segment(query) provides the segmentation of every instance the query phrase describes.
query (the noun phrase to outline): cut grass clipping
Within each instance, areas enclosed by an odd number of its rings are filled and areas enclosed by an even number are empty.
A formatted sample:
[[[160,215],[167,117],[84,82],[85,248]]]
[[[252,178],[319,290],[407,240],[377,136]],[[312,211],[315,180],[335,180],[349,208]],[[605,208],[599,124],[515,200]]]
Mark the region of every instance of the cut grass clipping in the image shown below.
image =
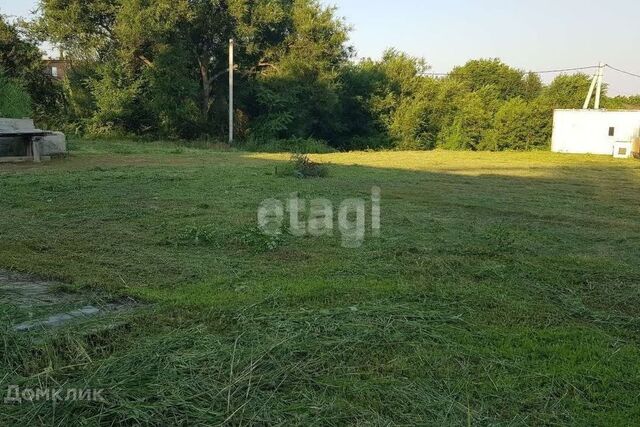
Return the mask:
[[[73,141],[70,157],[43,163],[0,164],[0,267],[62,282],[78,290],[61,304],[35,306],[0,290],[0,426],[133,425],[319,425],[628,426],[640,419],[640,275],[639,250],[640,162],[603,156],[566,155],[544,152],[354,152],[309,155],[331,169],[326,179],[273,178],[274,168],[286,165],[291,154],[255,153],[187,147],[177,156],[175,143]],[[275,243],[256,231],[256,210],[265,198],[283,199],[295,192],[302,199],[326,198],[335,205],[354,197],[368,198],[373,186],[381,187],[381,232],[379,237],[368,236],[357,250],[341,247],[339,236],[291,236],[287,232]],[[17,332],[14,326],[57,313],[128,297],[140,302],[131,309],[58,327]],[[82,390],[103,390],[104,402],[80,400],[3,403],[12,385],[24,390]]]
[[[284,166],[276,166],[276,175],[284,177],[287,176],[292,176],[303,179],[304,178],[316,178],[328,176],[328,169],[325,165],[312,161],[306,154],[296,153],[291,156],[290,162]]]

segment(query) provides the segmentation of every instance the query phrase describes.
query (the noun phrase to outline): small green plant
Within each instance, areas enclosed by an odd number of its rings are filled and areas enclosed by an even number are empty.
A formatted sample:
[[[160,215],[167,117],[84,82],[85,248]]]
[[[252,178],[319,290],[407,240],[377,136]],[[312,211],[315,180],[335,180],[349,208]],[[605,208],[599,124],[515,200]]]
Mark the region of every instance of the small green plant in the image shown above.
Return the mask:
[[[190,226],[184,229],[183,232],[178,235],[177,242],[183,244],[190,244],[208,246],[214,246],[219,244],[219,237],[217,234],[213,225],[208,225],[204,226]]]
[[[299,178],[322,177],[326,177],[328,174],[328,168],[323,164],[312,161],[306,154],[297,153],[292,155],[288,164],[284,166],[276,167],[276,175],[281,176],[294,176]]]
[[[283,235],[277,235],[273,236],[264,234],[258,227],[251,227],[243,230],[243,231],[237,238],[237,242],[256,251],[261,252],[273,251],[284,244]]]

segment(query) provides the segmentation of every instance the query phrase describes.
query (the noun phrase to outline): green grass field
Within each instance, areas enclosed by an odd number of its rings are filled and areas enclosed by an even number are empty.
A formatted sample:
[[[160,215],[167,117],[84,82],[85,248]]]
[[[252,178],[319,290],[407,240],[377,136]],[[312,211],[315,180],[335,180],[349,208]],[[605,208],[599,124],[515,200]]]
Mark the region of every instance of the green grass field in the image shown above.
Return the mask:
[[[42,164],[0,165],[0,268],[68,282],[75,292],[134,298],[144,305],[121,319],[116,327],[92,334],[78,328],[61,328],[39,333],[17,333],[10,328],[20,309],[5,300],[0,317],[0,399],[8,386],[102,388],[106,402],[44,402],[0,405],[0,425],[84,425],[151,424],[160,425],[271,424],[629,425],[640,419],[640,161],[547,153],[367,152],[314,155],[313,159],[330,164],[327,178],[303,179],[276,176],[274,169],[288,160],[287,155],[180,148],[173,145],[75,142],[70,158]],[[343,199],[369,196],[373,185],[382,188],[381,237],[367,236],[360,249],[342,248],[339,237],[282,237],[271,250],[255,228],[257,207],[264,198],[286,199],[292,191],[307,199],[325,197],[337,205]]]

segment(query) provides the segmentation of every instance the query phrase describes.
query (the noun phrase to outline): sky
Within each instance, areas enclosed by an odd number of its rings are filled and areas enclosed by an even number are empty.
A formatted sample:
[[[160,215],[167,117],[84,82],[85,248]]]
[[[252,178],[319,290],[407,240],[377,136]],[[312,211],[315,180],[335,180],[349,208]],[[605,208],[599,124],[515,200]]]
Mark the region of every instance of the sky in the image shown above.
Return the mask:
[[[640,0],[610,0],[601,4],[587,0],[439,0],[321,0],[322,4],[335,6],[339,16],[352,26],[351,42],[360,57],[379,58],[384,50],[391,47],[425,59],[432,67],[432,72],[448,72],[455,66],[476,58],[499,58],[510,65],[528,71],[581,67],[595,65],[600,61],[640,75]],[[605,76],[611,94],[640,94],[640,78],[629,76],[607,69]],[[0,11],[7,15],[28,17],[38,0],[0,0]],[[547,82],[553,75],[543,75]]]

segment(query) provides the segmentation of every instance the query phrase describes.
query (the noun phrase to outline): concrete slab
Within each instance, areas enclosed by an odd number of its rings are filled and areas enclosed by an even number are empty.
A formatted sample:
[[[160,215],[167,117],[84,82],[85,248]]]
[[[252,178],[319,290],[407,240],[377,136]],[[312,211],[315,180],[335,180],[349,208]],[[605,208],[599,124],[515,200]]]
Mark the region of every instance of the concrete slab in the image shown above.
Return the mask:
[[[3,321],[8,322],[7,326],[17,332],[30,332],[76,324],[83,325],[91,318],[100,317],[107,323],[114,321],[117,313],[125,313],[141,305],[130,299],[111,300],[94,293],[72,292],[65,292],[64,284],[59,282],[43,280],[32,276],[0,270],[0,308],[4,307],[10,310]]]

